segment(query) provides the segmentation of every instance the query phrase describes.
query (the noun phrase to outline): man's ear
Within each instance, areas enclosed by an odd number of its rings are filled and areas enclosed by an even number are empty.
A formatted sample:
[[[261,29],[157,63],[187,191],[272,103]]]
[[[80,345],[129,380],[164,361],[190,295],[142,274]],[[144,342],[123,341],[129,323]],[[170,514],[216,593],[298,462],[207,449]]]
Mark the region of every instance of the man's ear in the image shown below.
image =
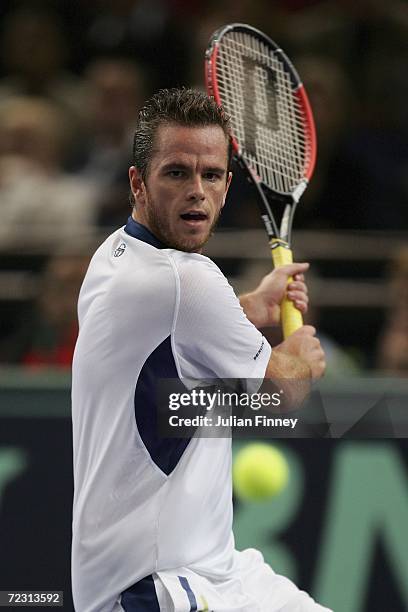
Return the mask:
[[[228,175],[227,180],[226,187],[223,199],[222,208],[225,204],[225,203],[228,191],[231,183],[232,177],[232,172],[229,172]]]
[[[134,166],[129,167],[129,174],[130,188],[134,198],[136,207],[145,205],[146,200],[146,189],[145,184],[140,171]]]

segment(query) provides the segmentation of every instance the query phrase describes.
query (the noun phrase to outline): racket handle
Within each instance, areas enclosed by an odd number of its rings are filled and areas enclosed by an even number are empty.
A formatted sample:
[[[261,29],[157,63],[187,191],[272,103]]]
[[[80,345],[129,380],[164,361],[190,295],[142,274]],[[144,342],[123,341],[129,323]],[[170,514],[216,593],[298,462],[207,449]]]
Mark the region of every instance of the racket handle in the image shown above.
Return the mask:
[[[301,312],[297,309],[292,301],[285,296],[281,303],[281,321],[284,339],[289,336],[303,325],[303,320]],[[284,265],[293,263],[293,259],[292,252],[287,243],[281,240],[273,239],[270,244],[273,263],[275,268],[277,268]],[[288,277],[288,284],[293,281],[292,277]]]

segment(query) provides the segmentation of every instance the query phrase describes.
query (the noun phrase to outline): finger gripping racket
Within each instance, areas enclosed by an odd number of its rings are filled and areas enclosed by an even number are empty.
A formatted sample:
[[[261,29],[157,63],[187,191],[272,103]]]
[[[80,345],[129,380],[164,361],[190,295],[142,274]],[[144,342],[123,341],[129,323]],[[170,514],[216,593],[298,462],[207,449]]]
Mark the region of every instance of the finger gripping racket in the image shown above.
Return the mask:
[[[212,36],[206,53],[205,70],[207,91],[231,117],[232,143],[235,158],[257,191],[257,199],[268,236],[274,266],[278,267],[292,262],[291,239],[292,222],[296,206],[313,173],[316,156],[316,137],[313,116],[305,89],[294,67],[281,49],[268,37],[258,30],[245,24],[230,24],[219,29]],[[301,313],[286,296],[281,305],[281,315],[284,338],[303,325]],[[271,206],[283,210],[279,228]]]

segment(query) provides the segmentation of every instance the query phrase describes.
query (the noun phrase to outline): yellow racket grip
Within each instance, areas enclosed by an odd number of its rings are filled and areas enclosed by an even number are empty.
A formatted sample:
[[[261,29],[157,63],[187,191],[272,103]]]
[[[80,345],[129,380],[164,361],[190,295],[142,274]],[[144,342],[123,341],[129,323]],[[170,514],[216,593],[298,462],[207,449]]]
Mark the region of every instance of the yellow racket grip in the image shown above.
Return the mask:
[[[297,309],[292,301],[285,296],[281,303],[281,321],[284,339],[289,336],[303,325],[303,320],[301,312]],[[287,243],[281,240],[275,239],[270,242],[272,258],[275,268],[277,268],[284,265],[293,263],[293,259],[292,252]],[[288,284],[293,281],[292,277],[288,277]]]

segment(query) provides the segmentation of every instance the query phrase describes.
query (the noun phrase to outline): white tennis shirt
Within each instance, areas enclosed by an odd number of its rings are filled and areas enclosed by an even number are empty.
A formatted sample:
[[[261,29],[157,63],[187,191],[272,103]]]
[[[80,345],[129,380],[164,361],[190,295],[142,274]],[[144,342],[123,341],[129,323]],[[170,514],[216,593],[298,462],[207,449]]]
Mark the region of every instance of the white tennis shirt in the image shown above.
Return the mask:
[[[234,544],[232,529],[231,440],[194,437],[189,440],[159,438],[156,428],[153,392],[159,378],[263,378],[271,351],[269,344],[246,317],[231,287],[216,265],[205,256],[164,248],[150,232],[130,218],[125,228],[116,231],[100,246],[93,257],[80,292],[78,310],[80,329],[73,362],[72,406],[75,486],[73,516],[72,574],[74,603],[77,612],[110,612],[117,609],[119,594],[144,577],[162,570],[183,567],[216,580],[226,578],[233,570]]]

